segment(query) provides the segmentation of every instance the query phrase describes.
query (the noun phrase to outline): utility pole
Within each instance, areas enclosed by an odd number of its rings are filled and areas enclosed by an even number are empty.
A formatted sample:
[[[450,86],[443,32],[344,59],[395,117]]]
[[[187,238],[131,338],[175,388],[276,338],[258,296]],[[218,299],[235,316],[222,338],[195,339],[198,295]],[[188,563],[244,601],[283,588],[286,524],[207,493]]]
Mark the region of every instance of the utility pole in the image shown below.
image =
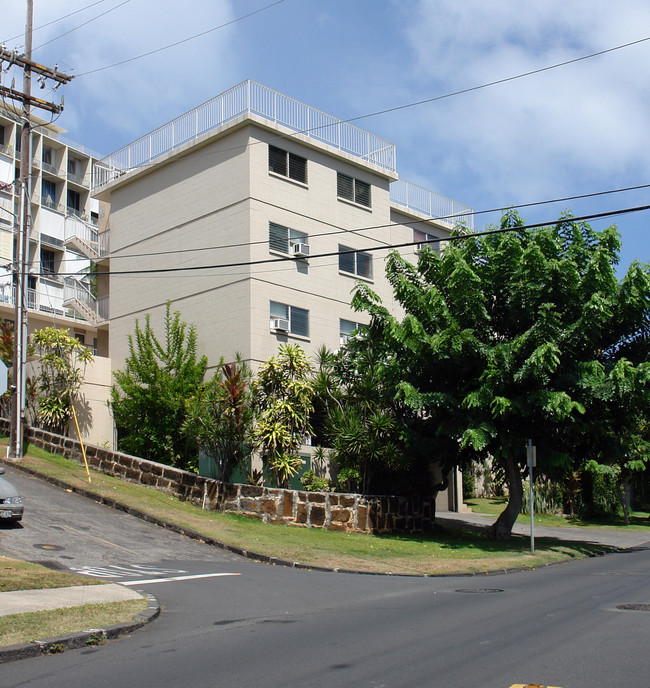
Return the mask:
[[[0,94],[22,103],[21,126],[21,146],[19,178],[20,196],[19,221],[17,225],[16,250],[14,265],[15,307],[11,432],[10,441],[10,455],[18,460],[24,451],[22,446],[25,402],[25,375],[28,335],[28,283],[29,237],[31,226],[31,130],[31,106],[59,114],[63,109],[63,104],[57,105],[31,96],[31,81],[33,73],[39,74],[42,79],[51,79],[57,81],[58,85],[68,83],[72,77],[32,61],[33,0],[26,0],[25,53],[21,55],[0,47],[0,60],[23,68],[23,92],[0,86]]]

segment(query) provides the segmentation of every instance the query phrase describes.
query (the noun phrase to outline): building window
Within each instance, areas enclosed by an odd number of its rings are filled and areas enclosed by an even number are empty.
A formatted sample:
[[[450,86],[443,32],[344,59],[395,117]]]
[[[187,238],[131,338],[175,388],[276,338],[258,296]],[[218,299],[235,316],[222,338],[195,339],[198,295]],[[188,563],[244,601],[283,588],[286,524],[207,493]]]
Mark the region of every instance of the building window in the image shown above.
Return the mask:
[[[79,192],[72,190],[68,189],[67,194],[67,209],[71,214],[78,215],[80,211],[81,200]]]
[[[42,248],[40,255],[41,269],[41,273],[45,275],[51,275],[55,274],[55,253],[50,250]]]
[[[361,251],[356,251],[350,247],[344,246],[339,244],[338,248],[339,254],[339,269],[340,271],[356,275],[368,279],[372,279],[372,257],[370,253]]]
[[[347,200],[366,207],[371,207],[371,195],[370,184],[339,172],[337,175],[337,197]]]
[[[413,241],[418,243],[417,249],[420,249],[426,246],[430,246],[433,250],[438,251],[439,249],[439,242],[435,241],[434,243],[424,243],[439,239],[436,235],[426,233],[416,229],[413,229]]]
[[[42,179],[42,204],[48,207],[52,208],[56,207],[56,183],[46,179]]]
[[[56,158],[54,149],[46,145],[43,149],[43,155],[42,159],[43,163],[51,169],[54,168]]]
[[[345,345],[350,337],[354,335],[355,332],[363,326],[359,323],[343,319],[339,319],[340,345]]]
[[[269,171],[289,178],[302,183],[307,183],[307,159],[289,152],[275,146],[269,145]]]
[[[272,222],[269,222],[269,246],[270,250],[277,251],[286,254],[290,254],[292,246],[296,244],[307,244],[307,234]]]
[[[304,309],[299,308],[276,302],[270,301],[270,318],[272,327],[276,319],[280,319],[288,321],[289,325],[289,332],[292,334],[305,337],[309,337],[309,311]]]

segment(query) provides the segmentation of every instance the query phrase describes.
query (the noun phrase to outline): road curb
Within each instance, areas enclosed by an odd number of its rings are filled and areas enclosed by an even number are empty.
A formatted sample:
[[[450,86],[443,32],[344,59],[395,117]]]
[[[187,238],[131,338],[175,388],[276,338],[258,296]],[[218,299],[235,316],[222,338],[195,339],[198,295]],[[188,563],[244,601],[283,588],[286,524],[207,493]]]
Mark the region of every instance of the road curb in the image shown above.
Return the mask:
[[[137,615],[130,621],[100,629],[94,629],[10,646],[0,647],[0,664],[43,655],[59,654],[67,650],[96,646],[108,641],[130,634],[157,618],[160,613],[160,604],[153,594],[141,592],[143,596],[147,598],[148,607]]]
[[[316,572],[341,573],[359,575],[422,578],[475,577],[482,577],[524,572],[568,563],[580,559],[569,559],[534,565],[527,565],[502,569],[495,569],[486,571],[431,574],[416,574],[367,571],[311,565],[282,559],[237,547],[190,529],[183,527],[124,504],[114,499],[100,495],[84,488],[79,488],[59,479],[45,475],[29,467],[1,458],[0,462],[43,480],[53,485],[80,495],[97,502],[177,533],[194,540],[227,551],[256,562]],[[595,552],[588,555],[589,557],[600,556],[621,551],[621,548],[611,547],[610,551]]]

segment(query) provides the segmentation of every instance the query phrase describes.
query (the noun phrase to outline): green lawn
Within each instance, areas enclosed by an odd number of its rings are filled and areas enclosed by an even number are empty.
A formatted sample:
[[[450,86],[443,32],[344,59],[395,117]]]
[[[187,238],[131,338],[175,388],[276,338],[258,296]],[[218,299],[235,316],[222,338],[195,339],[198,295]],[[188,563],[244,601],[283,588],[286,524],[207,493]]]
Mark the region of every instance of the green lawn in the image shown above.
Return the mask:
[[[582,519],[577,517],[572,518],[567,516],[544,514],[535,514],[535,523],[546,526],[561,527],[581,527],[611,529],[623,528],[637,530],[650,530],[650,513],[643,511],[632,511],[630,515],[630,524],[626,526],[622,516],[614,516],[603,519],[586,518]],[[471,507],[473,512],[498,516],[503,510],[507,502],[507,498],[501,497],[499,498],[474,498],[465,500],[466,504]],[[519,514],[517,521],[521,523],[530,523],[530,516],[526,514]]]
[[[514,537],[510,541],[497,543],[480,534],[449,527],[427,535],[372,535],[338,532],[265,523],[238,515],[206,511],[153,489],[92,471],[90,485],[83,467],[70,460],[28,446],[27,455],[21,463],[43,474],[59,479],[71,486],[89,490],[231,545],[281,559],[310,565],[375,572],[386,572],[407,574],[473,572],[521,566],[535,566],[554,561],[578,557],[608,548],[585,544],[539,539],[536,554],[531,557],[527,539]]]

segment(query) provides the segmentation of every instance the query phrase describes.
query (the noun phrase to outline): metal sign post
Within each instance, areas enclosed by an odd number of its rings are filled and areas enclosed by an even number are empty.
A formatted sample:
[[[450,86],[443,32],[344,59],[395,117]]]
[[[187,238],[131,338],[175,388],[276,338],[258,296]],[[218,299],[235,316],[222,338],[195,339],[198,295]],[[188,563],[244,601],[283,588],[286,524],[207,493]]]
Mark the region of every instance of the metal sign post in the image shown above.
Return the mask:
[[[529,473],[529,499],[530,521],[530,547],[531,555],[535,555],[534,528],[534,495],[533,484],[534,480],[533,469],[536,465],[536,447],[532,444],[532,440],[529,438],[527,448],[527,462]]]

